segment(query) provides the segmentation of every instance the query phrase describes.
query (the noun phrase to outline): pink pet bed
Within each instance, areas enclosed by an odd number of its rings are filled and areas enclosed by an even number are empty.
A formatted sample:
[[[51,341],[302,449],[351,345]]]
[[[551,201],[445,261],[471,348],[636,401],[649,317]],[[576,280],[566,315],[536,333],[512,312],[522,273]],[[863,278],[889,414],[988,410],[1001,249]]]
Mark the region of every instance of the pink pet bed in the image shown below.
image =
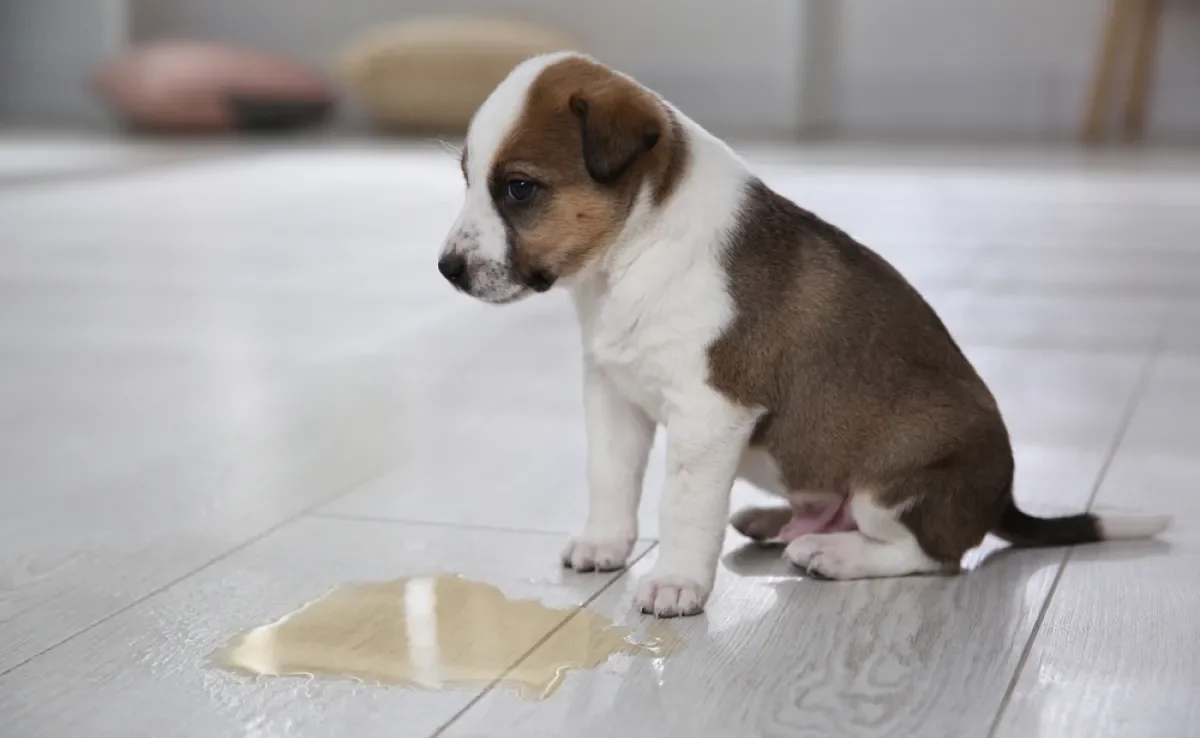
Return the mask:
[[[172,41],[143,45],[101,65],[92,76],[93,87],[122,120],[135,127],[167,132],[207,133],[241,131],[273,131],[290,130],[313,125],[323,120],[334,107],[334,95],[320,76],[298,63],[263,53],[192,41]]]

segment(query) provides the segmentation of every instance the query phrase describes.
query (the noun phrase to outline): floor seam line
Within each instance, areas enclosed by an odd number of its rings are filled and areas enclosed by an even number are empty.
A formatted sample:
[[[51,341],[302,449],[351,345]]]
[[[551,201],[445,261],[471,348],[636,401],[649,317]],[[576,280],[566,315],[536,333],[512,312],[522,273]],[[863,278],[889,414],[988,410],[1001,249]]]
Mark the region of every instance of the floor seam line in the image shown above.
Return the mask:
[[[987,734],[985,738],[994,738],[1011,703],[1022,674],[1030,656],[1061,581],[1072,558],[1075,547],[1070,547],[1064,554],[1026,641]],[[1085,510],[1091,509],[1131,424],[1137,409],[1140,405],[1148,386],[1161,349],[1161,334],[1153,350],[1146,360],[1128,400],[1120,422],[1086,501]]]
[[[388,470],[382,469],[355,480],[342,489],[280,521],[227,550],[174,578],[133,601],[0,672],[0,678],[9,674],[119,616],[187,579],[209,568],[242,551],[280,529],[309,515],[310,511],[322,505],[328,504],[358,487],[386,474]]]
[[[351,522],[375,523],[401,525],[411,525],[425,527],[436,527],[455,528],[467,530],[550,536],[570,536],[570,531],[535,529],[473,523],[460,523],[393,517],[378,517],[365,515],[318,511],[304,513],[305,517],[320,519],[340,520]],[[640,537],[636,540],[652,543],[658,539],[651,537]]]
[[[427,527],[437,527],[458,528],[470,530],[506,532],[536,535],[569,535],[569,532],[543,530],[470,523],[455,523],[396,517],[379,517],[366,515],[316,511],[308,513],[306,517],[354,522],[408,525]]]
[[[242,158],[251,159],[260,158],[275,152],[269,151],[245,150],[224,152],[171,155],[155,160],[148,160],[91,169],[37,173],[0,178],[0,193],[11,191],[23,191],[28,189],[59,184],[85,184],[109,181],[199,164],[226,162]]]
[[[534,644],[477,694],[466,704],[431,734],[427,738],[439,738],[471,709],[481,702],[485,697],[493,692],[503,679],[571,621],[618,581],[625,577],[631,567],[643,559],[658,545],[655,541],[639,555],[627,563],[626,567],[602,586]]]

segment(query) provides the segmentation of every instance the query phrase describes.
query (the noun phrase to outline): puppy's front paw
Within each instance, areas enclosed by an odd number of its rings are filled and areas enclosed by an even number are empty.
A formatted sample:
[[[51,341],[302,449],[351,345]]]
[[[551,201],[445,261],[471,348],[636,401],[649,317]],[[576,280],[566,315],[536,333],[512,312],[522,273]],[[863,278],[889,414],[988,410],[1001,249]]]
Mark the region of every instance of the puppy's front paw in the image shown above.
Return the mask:
[[[571,540],[562,553],[561,559],[564,566],[579,572],[608,572],[623,569],[635,543],[635,535],[594,535],[586,533]]]
[[[711,585],[706,585],[689,578],[660,573],[653,570],[639,582],[635,598],[635,602],[642,612],[660,618],[669,618],[699,614],[703,608],[711,589]]]

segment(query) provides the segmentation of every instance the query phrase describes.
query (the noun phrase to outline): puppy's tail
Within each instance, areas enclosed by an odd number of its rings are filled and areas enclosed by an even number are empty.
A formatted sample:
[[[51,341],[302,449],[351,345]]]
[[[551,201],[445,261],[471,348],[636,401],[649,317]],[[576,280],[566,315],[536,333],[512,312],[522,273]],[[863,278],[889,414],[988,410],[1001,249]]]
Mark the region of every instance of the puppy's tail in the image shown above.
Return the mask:
[[[1110,540],[1122,540],[1150,538],[1164,531],[1171,524],[1171,517],[1167,515],[1108,514],[1100,515],[1089,513],[1049,518],[1038,518],[1021,511],[1011,500],[993,534],[1021,547],[1043,547],[1066,546]]]

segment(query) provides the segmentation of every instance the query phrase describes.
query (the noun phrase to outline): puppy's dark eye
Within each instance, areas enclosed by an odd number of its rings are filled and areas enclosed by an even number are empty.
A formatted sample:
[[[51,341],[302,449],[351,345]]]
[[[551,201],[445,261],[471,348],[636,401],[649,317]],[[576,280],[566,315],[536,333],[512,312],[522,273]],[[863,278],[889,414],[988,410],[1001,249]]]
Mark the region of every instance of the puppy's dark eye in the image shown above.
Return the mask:
[[[517,202],[525,201],[532,197],[537,188],[536,184],[527,180],[515,179],[508,181],[506,194],[509,200]]]

